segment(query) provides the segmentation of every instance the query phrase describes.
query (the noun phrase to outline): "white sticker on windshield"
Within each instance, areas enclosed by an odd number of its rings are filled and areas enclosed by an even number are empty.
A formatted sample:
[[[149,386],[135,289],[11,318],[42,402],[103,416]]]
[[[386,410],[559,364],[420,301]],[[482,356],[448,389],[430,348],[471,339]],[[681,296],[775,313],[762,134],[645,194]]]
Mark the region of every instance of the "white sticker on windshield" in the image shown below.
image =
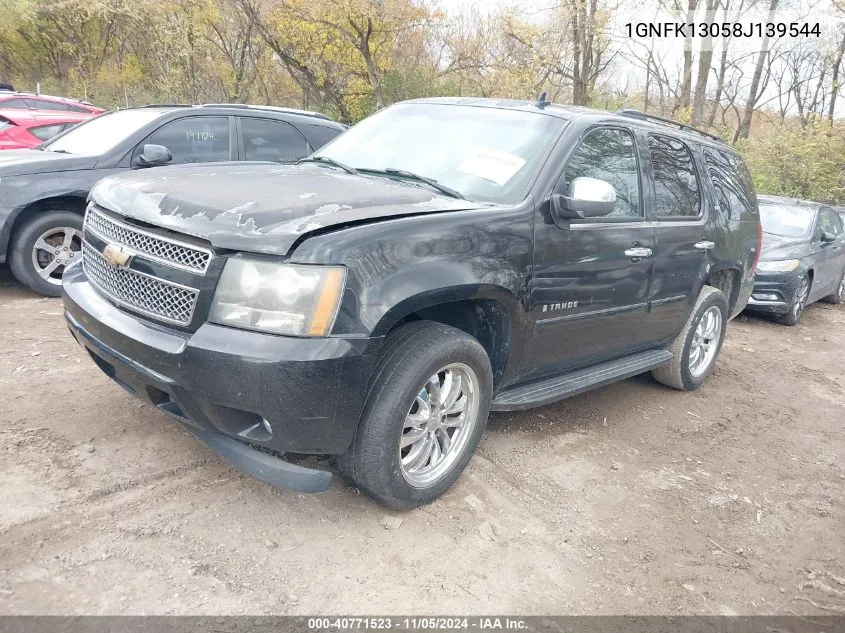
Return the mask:
[[[499,185],[505,185],[526,163],[525,159],[507,152],[488,148],[484,148],[463,160],[457,167],[459,171],[491,181]]]

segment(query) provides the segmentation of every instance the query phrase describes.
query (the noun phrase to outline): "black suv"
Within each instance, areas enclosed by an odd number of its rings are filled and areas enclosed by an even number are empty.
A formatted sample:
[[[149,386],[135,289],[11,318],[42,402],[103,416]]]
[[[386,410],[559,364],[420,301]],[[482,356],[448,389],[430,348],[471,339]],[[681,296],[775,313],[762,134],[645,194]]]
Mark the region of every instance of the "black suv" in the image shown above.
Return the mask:
[[[78,258],[81,245],[81,228],[88,192],[95,182],[110,174],[157,165],[221,161],[266,161],[291,162],[309,154],[346,129],[318,113],[282,108],[228,104],[197,106],[153,106],[123,110],[105,114],[79,125],[34,149],[0,151],[0,264],[8,259],[14,276],[28,288],[43,295],[60,296],[61,277],[66,265]]]
[[[280,486],[313,491],[325,489],[331,474],[279,459],[279,453],[335,454],[338,470],[355,485],[389,506],[410,507],[436,499],[458,478],[479,443],[490,410],[514,410],[542,405],[649,370],[661,382],[684,391],[698,388],[715,365],[728,320],[746,306],[761,245],[756,196],[741,158],[721,141],[687,127],[631,111],[613,114],[546,103],[432,98],[393,105],[362,122],[297,166],[184,166],[106,178],[92,192],[84,229],[83,264],[70,267],[64,278],[66,318],[76,339],[105,373],[130,392],[177,418],[216,450],[258,478]]]

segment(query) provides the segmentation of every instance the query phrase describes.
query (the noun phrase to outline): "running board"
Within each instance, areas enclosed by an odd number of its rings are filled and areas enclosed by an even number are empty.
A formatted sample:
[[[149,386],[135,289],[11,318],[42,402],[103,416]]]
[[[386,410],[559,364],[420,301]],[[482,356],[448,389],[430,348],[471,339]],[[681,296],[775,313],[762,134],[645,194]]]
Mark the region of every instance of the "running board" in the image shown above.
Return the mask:
[[[557,376],[504,391],[496,396],[491,403],[491,411],[510,411],[521,410],[544,405],[639,374],[669,362],[673,356],[671,352],[664,350],[650,350],[559,376]]]

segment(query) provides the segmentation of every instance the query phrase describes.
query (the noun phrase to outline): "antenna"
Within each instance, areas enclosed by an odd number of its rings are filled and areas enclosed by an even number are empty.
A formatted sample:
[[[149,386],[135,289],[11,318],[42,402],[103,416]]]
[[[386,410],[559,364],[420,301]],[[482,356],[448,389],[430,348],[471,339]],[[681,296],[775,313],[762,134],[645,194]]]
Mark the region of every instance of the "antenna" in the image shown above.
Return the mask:
[[[546,106],[551,104],[551,102],[547,100],[547,91],[542,91],[537,98],[536,107],[543,110]]]

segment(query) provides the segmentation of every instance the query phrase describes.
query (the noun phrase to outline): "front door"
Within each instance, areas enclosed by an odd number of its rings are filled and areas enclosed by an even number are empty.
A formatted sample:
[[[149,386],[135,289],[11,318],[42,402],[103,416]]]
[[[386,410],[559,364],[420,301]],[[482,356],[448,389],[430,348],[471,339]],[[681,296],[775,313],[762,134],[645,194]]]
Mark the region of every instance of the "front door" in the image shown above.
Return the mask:
[[[818,224],[815,237],[821,248],[821,266],[823,270],[818,272],[813,284],[818,292],[818,299],[835,293],[842,278],[842,273],[845,266],[845,238],[841,218],[829,208],[822,208],[819,213]],[[822,242],[821,237],[822,233],[828,233],[836,238],[831,242]]]
[[[654,230],[643,214],[640,160],[631,130],[624,127],[602,126],[588,130],[566,160],[556,191],[566,191],[567,185],[579,176],[598,178],[613,185],[617,195],[616,207],[608,217],[583,220],[554,221],[548,200],[538,210],[535,225],[534,269],[529,284],[529,307],[533,331],[523,371],[524,379],[562,372],[625,354],[634,339],[647,306],[647,295],[654,243]]]

